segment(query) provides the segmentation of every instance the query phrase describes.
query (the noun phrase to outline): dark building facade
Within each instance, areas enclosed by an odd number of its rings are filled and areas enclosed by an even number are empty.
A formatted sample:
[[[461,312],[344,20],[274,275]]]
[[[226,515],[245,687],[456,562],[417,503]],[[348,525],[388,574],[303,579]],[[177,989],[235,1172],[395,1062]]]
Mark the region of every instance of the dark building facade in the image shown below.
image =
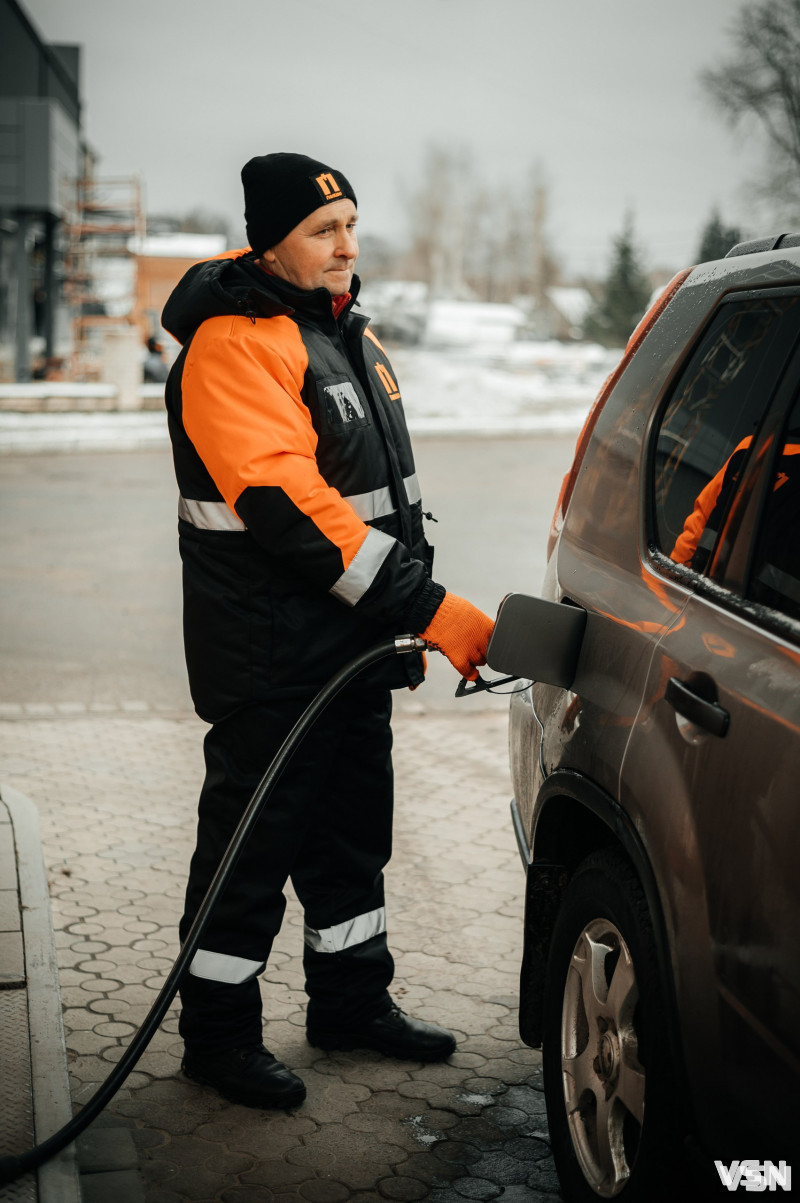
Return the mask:
[[[17,0],[0,0],[0,379],[25,381],[31,378],[33,356],[54,358],[58,344],[69,340],[69,321],[63,269],[67,229],[75,220],[76,190],[86,152],[81,139],[80,47],[45,44]]]

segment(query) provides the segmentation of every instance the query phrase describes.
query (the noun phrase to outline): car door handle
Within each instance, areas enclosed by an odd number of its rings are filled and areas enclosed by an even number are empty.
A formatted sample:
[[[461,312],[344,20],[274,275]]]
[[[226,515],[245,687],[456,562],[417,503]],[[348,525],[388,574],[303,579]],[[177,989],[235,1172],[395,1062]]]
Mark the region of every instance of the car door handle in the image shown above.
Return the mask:
[[[730,718],[729,713],[715,701],[710,701],[702,697],[688,685],[673,676],[668,681],[665,694],[666,701],[683,717],[714,735],[721,738],[727,734]]]

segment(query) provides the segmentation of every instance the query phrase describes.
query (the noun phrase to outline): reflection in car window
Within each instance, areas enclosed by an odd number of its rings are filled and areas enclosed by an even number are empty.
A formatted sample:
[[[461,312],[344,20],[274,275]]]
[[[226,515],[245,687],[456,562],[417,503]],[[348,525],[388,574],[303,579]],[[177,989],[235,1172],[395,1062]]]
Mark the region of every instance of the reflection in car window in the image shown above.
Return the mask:
[[[779,455],[774,469],[772,486],[764,508],[753,564],[748,594],[752,599],[795,618],[800,618],[800,401],[797,401],[789,416]]]
[[[662,418],[656,443],[653,490],[657,547],[671,558],[701,573],[706,567],[748,457],[749,450],[800,328],[800,296],[781,296],[731,302],[721,306],[679,380]]]

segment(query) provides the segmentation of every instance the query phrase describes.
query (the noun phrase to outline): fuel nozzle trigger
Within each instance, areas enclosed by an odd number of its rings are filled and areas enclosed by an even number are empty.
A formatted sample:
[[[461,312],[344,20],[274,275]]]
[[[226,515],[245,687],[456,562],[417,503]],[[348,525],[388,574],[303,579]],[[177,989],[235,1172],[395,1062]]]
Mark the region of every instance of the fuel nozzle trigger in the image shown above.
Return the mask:
[[[461,679],[455,691],[455,697],[458,698],[468,697],[481,692],[490,690],[498,686],[507,684],[518,679],[516,676],[506,676],[497,678],[490,680],[483,678],[479,674],[475,680],[471,681],[465,677]]]

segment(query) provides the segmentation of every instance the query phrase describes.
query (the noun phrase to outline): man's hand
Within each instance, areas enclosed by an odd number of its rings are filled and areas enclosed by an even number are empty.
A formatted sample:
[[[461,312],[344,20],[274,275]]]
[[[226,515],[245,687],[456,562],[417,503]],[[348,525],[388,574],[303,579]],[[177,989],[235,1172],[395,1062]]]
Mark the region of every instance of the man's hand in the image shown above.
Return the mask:
[[[440,651],[446,656],[461,675],[471,681],[478,677],[478,666],[486,664],[486,651],[494,625],[493,620],[465,599],[447,592],[429,625],[421,634],[431,649]]]

